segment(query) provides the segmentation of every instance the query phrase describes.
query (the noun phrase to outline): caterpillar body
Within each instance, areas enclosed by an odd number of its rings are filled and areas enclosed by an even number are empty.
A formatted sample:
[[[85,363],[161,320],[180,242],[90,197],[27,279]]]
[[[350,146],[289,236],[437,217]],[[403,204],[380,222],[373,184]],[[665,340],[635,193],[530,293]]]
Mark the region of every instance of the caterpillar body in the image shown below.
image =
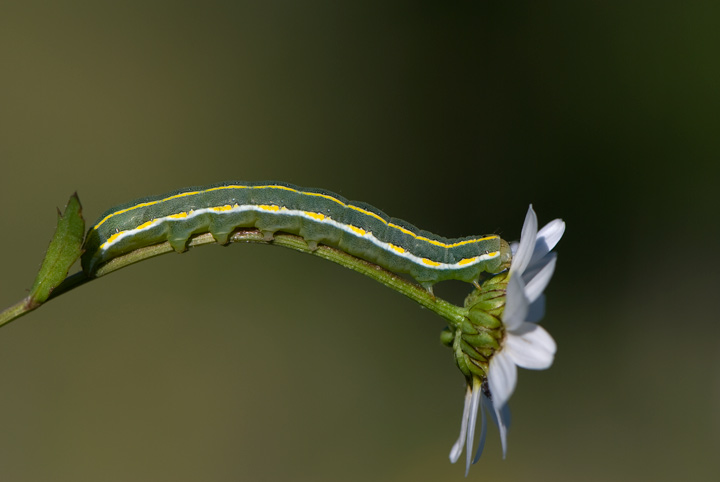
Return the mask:
[[[258,228],[269,240],[275,232],[285,232],[302,236],[311,247],[321,243],[334,247],[396,273],[408,275],[428,288],[439,281],[452,279],[475,283],[483,272],[496,273],[509,266],[511,254],[509,244],[496,235],[474,236],[449,239],[421,230],[409,223],[389,216],[368,204],[348,200],[336,194],[320,189],[302,188],[286,183],[271,181],[258,183],[226,182],[203,187],[189,187],[162,195],[143,198],[107,210],[90,228],[85,240],[82,268],[88,276],[94,276],[101,265],[114,258],[139,248],[167,241],[178,252],[184,251],[191,236],[209,232],[219,244],[227,243],[230,235],[238,228]]]

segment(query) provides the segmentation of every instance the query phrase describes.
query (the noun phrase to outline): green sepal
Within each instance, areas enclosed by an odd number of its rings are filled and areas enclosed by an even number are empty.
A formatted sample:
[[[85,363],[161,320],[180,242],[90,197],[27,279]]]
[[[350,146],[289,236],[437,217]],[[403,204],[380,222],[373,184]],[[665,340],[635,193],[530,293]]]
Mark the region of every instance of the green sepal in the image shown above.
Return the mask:
[[[482,362],[486,361],[491,357],[494,352],[494,349],[490,347],[483,347],[470,344],[469,342],[463,339],[460,343],[464,353],[472,359],[476,359]]]
[[[481,289],[476,289],[467,296],[464,302],[464,306],[469,309],[476,308],[488,312],[492,312],[503,308],[505,303],[505,296],[507,287],[508,275],[505,271],[483,282]]]
[[[479,361],[466,356],[466,365],[470,373],[483,379],[487,377],[488,363]]]
[[[463,334],[470,335],[474,335],[478,334],[478,330],[477,329],[473,324],[470,319],[466,318],[465,318],[461,324],[460,327]],[[469,316],[469,313],[467,313],[466,316]]]
[[[464,353],[462,345],[461,332],[457,329],[454,334],[454,337],[452,346],[454,354],[456,364],[460,370],[465,376],[467,379],[471,378],[472,374],[468,366],[468,362]]]
[[[493,354],[493,350],[490,348],[480,347],[472,345],[465,340],[462,340],[460,344],[465,355],[476,361],[481,362],[486,362],[489,357]]]
[[[502,327],[502,323],[499,318],[479,309],[474,308],[469,311],[468,316],[474,325],[482,327],[486,329],[496,330]]]
[[[487,332],[482,332],[475,335],[467,335],[463,334],[462,339],[472,346],[478,351],[480,351],[486,348],[490,348],[494,350],[498,349],[499,345],[491,333]]]
[[[70,198],[62,215],[58,209],[58,220],[56,230],[48,248],[44,259],[28,298],[29,305],[36,306],[46,301],[52,292],[66,277],[71,266],[75,263],[82,253],[82,244],[84,236],[85,224],[82,215],[82,208],[76,192]]]
[[[470,308],[471,311],[475,311],[479,310],[492,315],[500,315],[504,309],[505,303],[505,291],[498,290],[486,293],[486,299],[480,300],[471,307]]]

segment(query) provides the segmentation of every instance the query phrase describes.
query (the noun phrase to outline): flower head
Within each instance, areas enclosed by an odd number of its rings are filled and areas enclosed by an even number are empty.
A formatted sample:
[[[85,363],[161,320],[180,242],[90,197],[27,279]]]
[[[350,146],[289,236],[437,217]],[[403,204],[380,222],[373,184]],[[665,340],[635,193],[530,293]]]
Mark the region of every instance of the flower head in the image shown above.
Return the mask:
[[[551,367],[556,349],[555,340],[537,323],[544,315],[544,291],[552,276],[556,261],[556,254],[551,252],[564,233],[565,225],[561,219],[555,219],[538,231],[536,214],[530,205],[522,230],[520,242],[511,244],[513,258],[506,279],[505,303],[500,316],[504,333],[498,348],[490,355],[487,376],[484,380],[475,374],[469,379],[460,437],[451,450],[450,459],[453,463],[459,458],[464,444],[467,452],[466,475],[471,464],[477,462],[484,446],[486,431],[484,406],[488,411],[499,429],[504,457],[507,445],[506,441],[510,415],[507,403],[515,388],[517,381],[517,366],[530,369],[545,369]],[[481,430],[479,446],[475,456],[471,458],[476,420],[478,410],[481,414]]]

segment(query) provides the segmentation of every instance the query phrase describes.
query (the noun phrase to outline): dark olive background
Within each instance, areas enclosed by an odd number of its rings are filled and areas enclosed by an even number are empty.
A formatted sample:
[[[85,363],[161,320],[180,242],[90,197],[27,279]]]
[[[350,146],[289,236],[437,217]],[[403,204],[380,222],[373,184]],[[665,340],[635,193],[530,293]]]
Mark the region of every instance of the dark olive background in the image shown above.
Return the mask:
[[[718,215],[720,75],[718,2],[472,2],[4,2],[0,7],[1,306],[10,305],[26,294],[54,228],[56,210],[77,190],[88,222],[113,205],[180,187],[224,180],[279,180],[329,189],[448,237],[493,232],[517,240],[528,203],[533,203],[542,224],[559,216],[568,222],[543,324],[559,343],[554,367],[544,372],[520,371],[507,459],[502,461],[496,429],[490,429],[486,453],[469,478],[496,481],[714,480],[720,471],[720,330],[718,316]],[[464,381],[439,339],[443,320],[384,287],[336,265],[276,247],[237,245],[225,248],[213,246],[147,261],[85,286],[0,330],[0,479],[9,481],[382,480],[462,480],[463,467],[450,465],[446,457],[459,429]],[[450,283],[437,289],[445,296],[461,300],[468,287]]]

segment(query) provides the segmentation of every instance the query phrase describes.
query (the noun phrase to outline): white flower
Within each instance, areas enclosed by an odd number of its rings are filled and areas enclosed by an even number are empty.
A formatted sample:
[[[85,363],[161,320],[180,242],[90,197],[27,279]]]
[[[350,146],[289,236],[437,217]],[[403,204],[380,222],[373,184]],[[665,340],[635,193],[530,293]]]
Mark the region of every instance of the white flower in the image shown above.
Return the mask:
[[[513,246],[513,255],[506,295],[506,303],[502,316],[506,336],[499,351],[490,359],[488,378],[489,389],[495,406],[500,407],[506,405],[515,388],[517,380],[517,366],[530,369],[546,369],[551,366],[556,350],[556,344],[550,335],[536,323],[544,317],[545,299],[543,293],[553,274],[556,261],[556,254],[551,252],[564,233],[565,223],[557,218],[538,231],[536,214],[530,205],[523,227],[519,244]]]
[[[544,316],[544,291],[552,276],[555,266],[556,254],[551,252],[564,233],[565,223],[559,219],[552,220],[538,232],[536,214],[530,206],[525,219],[519,243],[514,243],[511,247],[513,254],[506,294],[506,302],[502,317],[505,333],[500,349],[490,359],[486,386],[479,379],[474,378],[472,387],[468,387],[463,415],[460,437],[450,452],[450,460],[454,463],[459,457],[465,444],[467,453],[466,476],[471,464],[477,462],[484,446],[486,431],[484,407],[487,408],[499,429],[504,459],[506,452],[507,431],[510,420],[508,401],[514,391],[517,381],[517,366],[530,369],[545,369],[551,367],[556,349],[556,344],[550,335],[536,323]],[[480,441],[475,457],[471,458],[476,420],[478,409],[482,414]]]

